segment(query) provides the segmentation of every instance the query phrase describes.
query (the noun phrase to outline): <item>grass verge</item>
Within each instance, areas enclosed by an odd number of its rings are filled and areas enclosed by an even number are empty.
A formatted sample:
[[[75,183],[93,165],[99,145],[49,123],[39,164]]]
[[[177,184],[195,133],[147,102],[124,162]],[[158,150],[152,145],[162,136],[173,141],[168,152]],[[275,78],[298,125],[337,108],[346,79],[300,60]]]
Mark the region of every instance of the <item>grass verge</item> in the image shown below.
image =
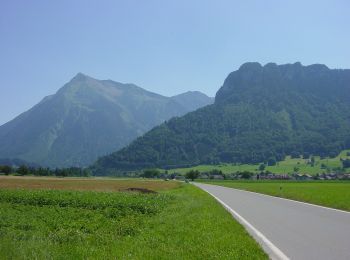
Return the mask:
[[[225,181],[199,181],[205,183],[219,185],[234,188],[250,191],[296,200],[324,206],[343,210],[350,211],[350,182],[344,181],[332,181],[318,182],[314,181],[310,182],[275,181],[232,181],[229,180]]]

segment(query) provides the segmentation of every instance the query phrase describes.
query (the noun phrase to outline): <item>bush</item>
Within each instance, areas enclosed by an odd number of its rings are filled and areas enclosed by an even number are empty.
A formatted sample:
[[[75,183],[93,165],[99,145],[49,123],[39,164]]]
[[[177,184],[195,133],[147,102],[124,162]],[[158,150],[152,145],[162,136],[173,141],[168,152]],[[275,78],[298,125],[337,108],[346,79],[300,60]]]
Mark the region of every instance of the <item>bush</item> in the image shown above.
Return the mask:
[[[305,152],[303,155],[303,159],[310,159],[310,153]]]
[[[277,164],[275,163],[277,163],[275,158],[270,158],[267,163],[268,165],[269,166],[273,166]]]
[[[6,165],[2,166],[0,166],[0,172],[5,173],[3,174],[8,175],[12,172],[12,168],[10,166]]]
[[[149,178],[154,178],[159,176],[160,174],[159,170],[155,169],[148,169],[144,170],[144,171],[142,175],[142,177]]]
[[[188,179],[192,179],[190,180],[194,181],[194,179],[198,178],[198,177],[200,174],[198,170],[190,170],[190,171],[186,173],[186,178]]]
[[[17,169],[17,173],[23,176],[23,175],[27,175],[29,174],[29,170],[27,166],[23,165],[22,165]]]
[[[350,166],[350,159],[346,159],[342,161],[343,167],[344,168],[349,168]]]
[[[264,164],[260,164],[259,167],[259,171],[264,171],[266,167],[266,165]]]
[[[241,173],[241,178],[246,179],[250,179],[253,175],[253,173],[246,171],[245,171]]]
[[[294,152],[291,152],[291,158],[294,158],[292,159],[296,158],[300,158],[300,153],[296,151],[292,151]]]

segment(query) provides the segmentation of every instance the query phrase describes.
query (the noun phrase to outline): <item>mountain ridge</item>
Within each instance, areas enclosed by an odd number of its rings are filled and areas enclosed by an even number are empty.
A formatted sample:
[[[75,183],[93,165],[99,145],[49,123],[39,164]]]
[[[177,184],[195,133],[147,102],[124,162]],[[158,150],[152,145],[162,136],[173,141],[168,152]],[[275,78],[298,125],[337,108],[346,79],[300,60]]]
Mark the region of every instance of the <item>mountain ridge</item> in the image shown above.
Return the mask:
[[[40,102],[14,119],[0,126],[0,158],[16,158],[50,167],[86,166],[102,155],[107,154],[125,145],[135,138],[158,124],[175,116],[179,116],[189,112],[187,108],[176,102],[170,97],[166,97],[143,89],[133,84],[126,84],[108,80],[98,80],[81,73],[80,72],[54,94],[43,98]],[[212,99],[208,98],[208,104]]]
[[[323,156],[334,156],[344,149],[350,147],[350,69],[330,69],[326,66],[321,64],[304,66],[300,63],[280,65],[269,63],[264,66],[258,63],[245,63],[237,70],[228,75],[215,97],[215,103],[187,114],[183,117],[175,118],[153,129],[124,148],[108,156],[100,158],[94,165],[96,172],[140,169],[146,167],[172,167],[223,162],[242,163],[256,163],[266,161],[270,159],[282,160],[286,155],[295,154],[301,155],[305,153]]]

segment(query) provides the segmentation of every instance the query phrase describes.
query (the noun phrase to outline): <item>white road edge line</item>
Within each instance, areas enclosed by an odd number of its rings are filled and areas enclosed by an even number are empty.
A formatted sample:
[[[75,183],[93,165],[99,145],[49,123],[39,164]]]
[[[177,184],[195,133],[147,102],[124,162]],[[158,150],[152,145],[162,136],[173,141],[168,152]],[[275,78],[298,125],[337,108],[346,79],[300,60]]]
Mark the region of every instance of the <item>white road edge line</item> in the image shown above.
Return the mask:
[[[208,185],[218,186],[230,189],[234,189],[234,190],[246,192],[255,194],[256,195],[263,196],[276,199],[284,200],[296,203],[312,206],[320,208],[325,209],[336,211],[338,212],[350,214],[350,211],[340,210],[341,209],[332,208],[315,204],[299,201],[291,199],[274,196],[266,194],[260,193],[255,192],[241,189],[230,187],[214,184],[202,183]]]
[[[286,260],[290,259],[277,247],[258,230],[239,214],[220,199],[214,195],[210,192],[196,185],[194,185],[205,191],[213,197],[221,204],[222,204],[225,209],[230,212],[233,217],[239,221],[242,225],[246,227],[248,232],[252,235],[263,248],[265,251],[270,257],[270,259]]]

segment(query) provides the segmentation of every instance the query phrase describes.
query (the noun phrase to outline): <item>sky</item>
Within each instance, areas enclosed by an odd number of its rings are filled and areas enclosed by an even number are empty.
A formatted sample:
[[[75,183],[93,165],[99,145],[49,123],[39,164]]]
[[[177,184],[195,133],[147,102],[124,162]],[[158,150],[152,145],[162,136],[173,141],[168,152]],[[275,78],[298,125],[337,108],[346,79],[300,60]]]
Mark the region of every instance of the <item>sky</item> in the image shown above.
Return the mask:
[[[170,96],[191,90],[198,90],[210,96],[214,96],[228,74],[237,69],[244,62],[255,61],[265,64],[272,61],[281,64],[299,62],[305,65],[321,63],[331,68],[350,68],[350,0],[315,0],[283,0],[244,0],[240,1],[228,0],[144,0],[110,0],[62,0],[58,1],[36,0],[0,0],[0,125],[29,109],[47,95],[53,94],[79,72],[98,79],[110,79],[125,83],[133,83],[143,88],[166,96]]]

